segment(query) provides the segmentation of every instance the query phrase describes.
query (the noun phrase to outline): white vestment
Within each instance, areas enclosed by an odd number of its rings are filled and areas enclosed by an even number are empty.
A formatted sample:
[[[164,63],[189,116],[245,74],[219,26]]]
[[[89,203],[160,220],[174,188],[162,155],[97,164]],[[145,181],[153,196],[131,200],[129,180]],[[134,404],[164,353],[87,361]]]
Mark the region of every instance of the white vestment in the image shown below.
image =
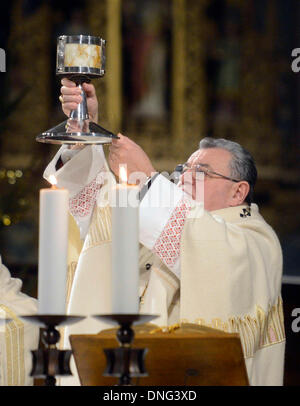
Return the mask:
[[[212,212],[204,211],[203,206],[193,201],[180,189],[160,174],[155,180],[140,204],[140,312],[161,315],[154,323],[163,326],[185,321],[213,327],[228,332],[239,332],[250,384],[255,385],[283,385],[285,339],[281,294],[282,256],[280,244],[274,231],[260,215],[257,205],[232,207]],[[58,186],[67,187],[70,192],[70,210],[79,227],[84,244],[79,256],[67,310],[68,314],[83,314],[88,315],[108,313],[111,309],[110,284],[111,240],[111,214],[109,204],[103,203],[106,193],[114,182],[114,178],[102,176],[109,172],[101,146],[84,148],[56,172],[55,165],[60,155],[68,152],[65,147],[61,148],[44,172],[47,179],[53,173],[58,181]],[[82,322],[67,328],[65,332],[65,346],[69,346],[68,339],[69,334],[92,334],[110,326],[88,317]],[[64,380],[66,385],[80,384],[74,369],[75,377]]]
[[[39,328],[32,324],[25,322],[18,317],[18,315],[29,315],[37,313],[37,300],[21,292],[22,283],[20,279],[12,278],[8,270],[3,264],[0,255],[0,319],[11,319],[7,324],[0,320],[0,386],[18,386],[33,385],[33,378],[29,377],[32,366],[32,356],[30,351],[38,349],[39,335]]]

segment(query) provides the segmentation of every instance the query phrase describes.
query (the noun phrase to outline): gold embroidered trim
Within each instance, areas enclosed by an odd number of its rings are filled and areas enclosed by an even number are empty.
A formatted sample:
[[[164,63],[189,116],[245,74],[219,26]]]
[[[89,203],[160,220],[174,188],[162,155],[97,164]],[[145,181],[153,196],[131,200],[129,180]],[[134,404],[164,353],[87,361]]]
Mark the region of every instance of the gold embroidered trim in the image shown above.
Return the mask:
[[[70,300],[71,292],[77,264],[75,260],[68,265],[67,277],[66,288],[66,313],[67,311],[68,305]],[[60,334],[60,339],[58,345],[59,349],[63,350],[64,346],[64,340],[65,328],[61,326],[58,330]]]
[[[77,262],[74,261],[70,263],[68,267],[67,277],[66,288],[66,304],[68,307],[68,305],[70,298],[72,286],[74,278],[77,265]]]
[[[10,386],[24,386],[25,382],[25,371],[24,348],[24,326],[23,322],[19,319],[15,313],[5,305],[1,304],[0,307],[6,314],[9,319],[13,319],[5,325],[5,332],[6,354],[6,381],[5,385]]]
[[[269,307],[266,313],[260,306],[256,305],[256,316],[254,317],[247,315],[242,318],[240,317],[231,317],[225,322],[220,319],[214,319],[209,323],[200,318],[195,320],[196,324],[221,330],[230,333],[239,333],[245,359],[246,358],[253,357],[254,353],[260,349],[269,346],[285,341],[285,336],[283,310],[283,305],[281,297],[279,297],[275,305]]]
[[[111,209],[109,205],[104,207],[96,207],[94,210],[92,219],[91,224],[82,249],[81,254],[88,250],[101,244],[107,242],[111,240]],[[66,301],[67,308],[69,303],[74,279],[77,266],[77,262],[74,261],[69,264],[68,269],[67,278]],[[59,344],[59,348],[62,349],[64,345],[64,340],[65,328],[60,328],[59,331],[61,336]]]
[[[154,334],[160,332],[167,333],[171,333],[175,330],[180,328],[181,326],[181,324],[179,323],[175,323],[175,324],[168,326],[164,326],[156,328],[150,331],[150,334]]]
[[[91,223],[88,234],[87,234],[82,252],[86,251],[88,249],[92,248],[105,242],[111,241],[111,209],[109,205],[104,207],[96,207],[93,213],[93,217]]]

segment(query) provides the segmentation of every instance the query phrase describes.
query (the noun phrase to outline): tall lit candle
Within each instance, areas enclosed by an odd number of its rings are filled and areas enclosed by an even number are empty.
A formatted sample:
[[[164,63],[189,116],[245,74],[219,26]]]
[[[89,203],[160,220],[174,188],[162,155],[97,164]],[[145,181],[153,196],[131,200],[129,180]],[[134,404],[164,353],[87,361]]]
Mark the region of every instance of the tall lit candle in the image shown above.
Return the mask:
[[[116,185],[115,194],[115,201],[112,205],[112,312],[115,314],[137,314],[139,311],[139,269],[138,263],[139,255],[139,226],[138,222],[139,216],[139,188],[134,185],[128,185],[126,170],[123,166],[120,166],[120,177],[121,183]]]
[[[39,234],[39,249],[38,272],[38,310],[39,314],[65,314],[66,310],[66,289],[67,267],[68,239],[68,207],[69,195],[67,189],[59,189],[55,187],[56,180],[54,176],[51,180],[52,187],[40,190]]]

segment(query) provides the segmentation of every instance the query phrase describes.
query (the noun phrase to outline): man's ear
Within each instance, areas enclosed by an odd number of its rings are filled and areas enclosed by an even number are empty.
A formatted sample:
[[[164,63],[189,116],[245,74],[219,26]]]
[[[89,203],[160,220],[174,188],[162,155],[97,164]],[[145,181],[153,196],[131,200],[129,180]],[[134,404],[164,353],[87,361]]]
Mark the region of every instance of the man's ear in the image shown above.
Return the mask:
[[[241,182],[236,183],[233,185],[231,201],[231,206],[237,206],[243,203],[245,200],[249,192],[250,188],[250,186],[248,182],[244,181],[239,181]]]

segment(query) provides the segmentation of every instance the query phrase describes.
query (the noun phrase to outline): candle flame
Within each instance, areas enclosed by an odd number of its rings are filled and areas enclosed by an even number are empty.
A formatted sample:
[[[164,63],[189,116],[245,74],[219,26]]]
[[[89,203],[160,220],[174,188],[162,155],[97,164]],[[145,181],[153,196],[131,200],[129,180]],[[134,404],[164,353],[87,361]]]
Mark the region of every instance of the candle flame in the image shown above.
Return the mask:
[[[127,166],[126,164],[123,164],[119,165],[119,177],[120,183],[125,184],[127,184]]]
[[[54,186],[57,184],[57,180],[55,176],[54,175],[50,175],[49,177],[49,181],[53,187]]]

